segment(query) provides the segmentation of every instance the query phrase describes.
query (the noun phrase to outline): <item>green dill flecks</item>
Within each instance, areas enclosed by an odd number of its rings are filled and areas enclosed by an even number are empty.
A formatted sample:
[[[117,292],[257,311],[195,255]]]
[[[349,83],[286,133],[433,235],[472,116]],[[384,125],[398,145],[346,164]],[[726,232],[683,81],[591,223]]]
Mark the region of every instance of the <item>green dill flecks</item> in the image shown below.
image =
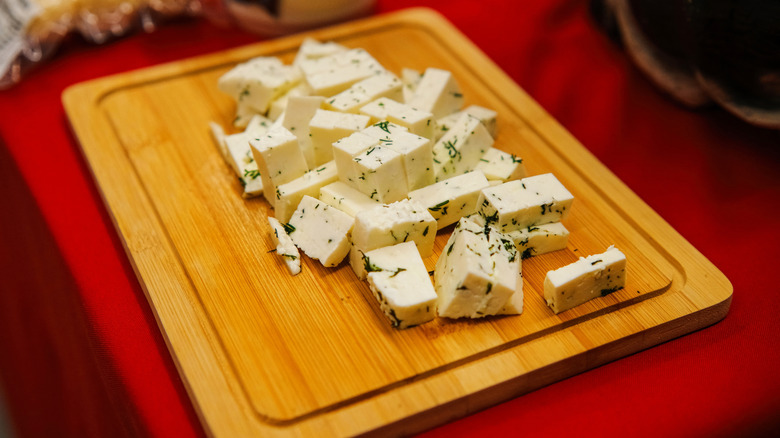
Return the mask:
[[[448,255],[452,252],[454,245],[454,241],[449,247],[447,250],[446,254]]]
[[[435,271],[433,270],[429,271],[428,270],[428,275],[431,276],[435,274]]]
[[[279,199],[281,198],[281,194],[279,188],[277,188],[276,191],[276,198]]]
[[[398,327],[401,325],[402,321],[396,315],[394,309],[390,309],[389,314],[391,318],[393,327]]]
[[[373,125],[376,126],[388,133],[388,134],[391,133],[388,126],[389,125],[389,121],[383,121]]]
[[[523,162],[522,158],[520,158],[514,155],[515,154],[510,154],[511,160],[512,158],[513,163],[521,163]]]
[[[452,93],[453,97],[457,98],[461,98],[463,97],[462,93],[456,92],[454,92]]]
[[[529,247],[524,250],[521,255],[521,260],[523,260],[527,259],[531,257],[535,251],[535,248],[533,247]]]
[[[440,164],[440,161],[435,158],[434,157],[433,161],[438,164]]]
[[[390,278],[394,277],[400,273],[401,272],[406,271],[406,268],[399,267],[394,271],[392,275],[390,275]]]
[[[294,226],[288,223],[282,223],[282,225],[285,231],[288,235],[294,232],[296,229]]]
[[[367,256],[361,251],[364,263],[364,268],[366,272],[378,272],[383,270],[379,267],[373,264]]]
[[[327,167],[328,166],[324,166],[318,169],[316,169],[316,173],[317,171],[318,173],[324,171]]]
[[[606,296],[619,290],[623,288],[621,287],[619,287],[615,286],[615,287],[604,289],[601,290],[600,293],[602,297]]]
[[[371,194],[370,197],[370,199],[374,199],[374,196],[377,195],[378,197],[378,193],[376,189],[374,189]]]
[[[485,293],[486,295],[490,293],[492,289],[493,285],[493,283],[492,282],[488,282],[486,291]]]
[[[376,147],[371,147],[365,152],[366,156],[370,155],[372,153],[376,150]]]
[[[443,144],[447,151],[450,158],[456,158],[460,153],[455,147],[455,141],[447,141],[443,143]]]
[[[426,227],[423,232],[422,235],[422,236],[426,237],[429,231],[429,226],[426,226]]]
[[[255,179],[260,176],[260,171],[256,170],[245,169],[243,173],[244,178],[248,178]]]
[[[273,253],[277,251],[277,249],[275,248],[273,249],[272,249],[266,252],[269,253]]]
[[[449,202],[449,200],[445,200],[445,201],[428,208],[428,210],[433,212],[437,212],[445,208],[443,214],[446,214],[446,207],[445,207]]]
[[[599,259],[594,261],[590,264],[593,265],[594,265],[598,263],[603,262],[603,260]]]
[[[480,160],[481,162],[490,163],[490,161],[486,159],[482,158],[480,158]]]
[[[250,94],[248,87],[243,89],[239,96],[239,101],[243,100],[244,98],[249,96]]]
[[[539,227],[537,227],[532,225],[527,227],[527,232],[529,232],[529,233],[534,231],[539,230]]]
[[[511,252],[516,249],[514,242],[508,239],[502,238],[500,238],[505,250]]]
[[[541,215],[545,215],[547,213],[551,213],[552,211],[553,202],[548,204],[542,204],[541,207]]]
[[[491,215],[489,216],[484,216],[485,219],[488,224],[493,223],[497,223],[499,218],[498,217],[498,210]]]
[[[290,254],[281,254],[282,257],[287,258],[291,260],[297,260],[298,257],[294,255]]]

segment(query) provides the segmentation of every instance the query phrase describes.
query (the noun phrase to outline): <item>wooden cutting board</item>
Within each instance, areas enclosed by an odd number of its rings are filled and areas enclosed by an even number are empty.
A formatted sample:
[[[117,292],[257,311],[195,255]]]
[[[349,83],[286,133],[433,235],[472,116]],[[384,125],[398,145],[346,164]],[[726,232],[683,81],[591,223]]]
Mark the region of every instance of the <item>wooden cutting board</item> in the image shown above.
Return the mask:
[[[733,287],[721,273],[609,171],[446,20],[429,10],[413,9],[219,53],[91,81],[68,88],[63,97],[66,111],[115,225],[206,430],[216,436],[386,433],[407,434],[440,424],[716,322],[727,314]],[[272,212],[264,199],[242,200],[241,186],[211,140],[207,124],[211,120],[230,127],[235,104],[215,87],[218,78],[237,63],[259,55],[274,55],[289,63],[305,35],[366,49],[388,69],[439,67],[453,72],[468,102],[495,109],[499,115],[496,147],[523,157],[530,175],[553,172],[577,198],[565,224],[572,233],[567,249],[523,261],[525,312],[519,316],[492,317],[474,321],[440,319],[408,330],[393,330],[364,282],[359,281],[346,264],[332,270],[304,257],[302,274],[292,277],[274,254],[266,216]],[[547,307],[541,291],[545,273],[589,254],[600,253],[613,243],[628,256],[628,279],[625,289],[555,316]],[[435,255],[425,260],[431,270],[452,227],[440,231]]]

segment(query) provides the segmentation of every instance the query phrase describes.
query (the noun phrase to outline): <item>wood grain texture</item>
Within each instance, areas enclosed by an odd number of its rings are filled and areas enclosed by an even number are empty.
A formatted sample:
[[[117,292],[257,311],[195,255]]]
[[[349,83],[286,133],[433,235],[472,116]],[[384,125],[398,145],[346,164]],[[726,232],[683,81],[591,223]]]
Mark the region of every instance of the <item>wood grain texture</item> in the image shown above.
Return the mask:
[[[88,82],[69,88],[62,97],[67,113],[115,225],[206,430],[215,436],[394,434],[414,432],[450,420],[716,322],[727,314],[733,288],[721,273],[588,152],[469,41],[441,17],[428,10],[414,9]],[[467,321],[441,319],[406,330],[392,329],[365,283],[358,280],[346,264],[332,270],[304,257],[302,274],[292,277],[274,253],[266,215],[272,212],[264,199],[243,200],[240,185],[210,139],[207,123],[212,120],[229,127],[234,113],[233,102],[216,89],[217,78],[237,63],[259,55],[279,56],[289,63],[305,35],[366,49],[389,69],[438,67],[453,71],[469,104],[479,104],[499,111],[497,147],[523,157],[530,174],[553,172],[577,198],[566,224],[571,233],[568,249],[527,259],[523,264],[525,303],[524,314]],[[555,316],[544,303],[542,288],[545,273],[589,254],[600,253],[613,243],[628,256],[628,277],[625,289]],[[437,236],[435,255],[424,261],[431,270],[450,233],[451,226]]]

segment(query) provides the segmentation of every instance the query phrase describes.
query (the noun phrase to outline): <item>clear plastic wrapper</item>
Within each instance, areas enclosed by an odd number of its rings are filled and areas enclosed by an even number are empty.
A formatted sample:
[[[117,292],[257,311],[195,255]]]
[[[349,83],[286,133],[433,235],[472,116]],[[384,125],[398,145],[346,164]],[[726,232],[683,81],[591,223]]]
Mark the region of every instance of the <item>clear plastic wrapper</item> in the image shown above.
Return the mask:
[[[237,27],[265,36],[281,35],[366,15],[372,11],[376,0],[118,0],[0,0],[0,89],[8,88],[19,81],[29,69],[43,62],[53,53],[68,34],[77,33],[92,43],[101,44],[134,30],[140,29],[151,31],[164,19],[179,15],[203,15],[217,24]]]
[[[201,10],[201,0],[0,0],[0,89],[9,87],[20,80],[27,70],[48,58],[69,33],[79,33],[88,41],[100,44],[139,28],[152,31],[161,20],[183,14],[198,14]]]

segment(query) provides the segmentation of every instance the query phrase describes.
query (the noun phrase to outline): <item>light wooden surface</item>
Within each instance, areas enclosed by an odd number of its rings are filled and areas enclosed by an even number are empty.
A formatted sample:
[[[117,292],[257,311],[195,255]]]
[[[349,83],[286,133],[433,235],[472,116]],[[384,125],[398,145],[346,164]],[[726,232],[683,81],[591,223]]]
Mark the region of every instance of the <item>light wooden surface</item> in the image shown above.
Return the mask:
[[[206,430],[215,436],[336,435],[409,433],[461,417],[471,412],[714,323],[727,315],[732,289],[726,278],[524,93],[480,51],[444,19],[430,11],[416,9],[79,84],[67,90],[62,101],[115,225]],[[389,69],[438,67],[453,71],[468,102],[495,109],[499,115],[496,147],[523,157],[530,174],[553,172],[576,197],[570,217],[564,222],[571,232],[568,249],[524,260],[525,312],[520,316],[495,317],[476,321],[442,320],[405,330],[392,329],[364,282],[358,281],[347,264],[328,270],[315,261],[303,259],[303,273],[292,278],[274,253],[266,217],[270,210],[264,199],[242,200],[241,187],[210,138],[207,123],[212,120],[228,127],[235,113],[232,101],[216,89],[217,78],[238,62],[260,55],[279,56],[289,63],[305,35],[366,49]],[[602,252],[613,243],[628,257],[628,279],[625,289],[555,316],[546,306],[541,293],[545,273],[585,255]],[[452,227],[439,232],[435,255],[425,261],[431,270]]]

